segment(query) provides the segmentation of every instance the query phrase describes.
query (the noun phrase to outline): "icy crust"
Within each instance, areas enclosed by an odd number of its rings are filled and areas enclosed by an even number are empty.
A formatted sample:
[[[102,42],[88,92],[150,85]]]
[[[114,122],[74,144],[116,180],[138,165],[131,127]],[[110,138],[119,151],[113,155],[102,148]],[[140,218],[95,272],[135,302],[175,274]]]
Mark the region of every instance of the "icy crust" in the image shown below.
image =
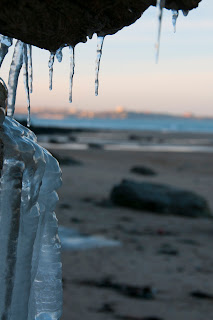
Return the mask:
[[[36,143],[36,136],[28,129],[22,126],[13,119],[6,117],[0,132],[0,138],[4,146],[4,158],[1,172],[0,195],[0,255],[1,259],[0,268],[0,319],[11,320],[17,320],[17,314],[19,320],[55,320],[60,319],[62,308],[62,294],[60,244],[57,231],[57,221],[54,210],[58,197],[56,191],[61,185],[61,172],[57,162],[50,153]]]

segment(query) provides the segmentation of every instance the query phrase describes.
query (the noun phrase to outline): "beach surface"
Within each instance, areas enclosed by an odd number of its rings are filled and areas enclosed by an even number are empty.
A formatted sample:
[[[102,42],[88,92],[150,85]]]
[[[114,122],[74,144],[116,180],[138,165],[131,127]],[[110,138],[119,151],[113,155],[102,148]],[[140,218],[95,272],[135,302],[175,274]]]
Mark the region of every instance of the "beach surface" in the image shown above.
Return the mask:
[[[81,234],[92,236],[99,236],[118,241],[121,245],[81,250],[62,250],[64,298],[64,307],[62,320],[107,320],[111,319],[142,320],[205,320],[213,318],[213,257],[212,253],[213,227],[211,218],[193,218],[142,211],[112,205],[108,200],[113,186],[125,179],[161,183],[195,192],[206,199],[213,213],[213,171],[212,158],[213,134],[188,134],[121,132],[105,131],[73,133],[70,141],[57,136],[49,142],[41,137],[44,145],[48,143],[50,152],[61,158],[76,160],[77,162],[62,164],[63,185],[59,191],[60,200],[56,209],[59,225],[77,230]],[[153,169],[157,174],[153,176],[144,176],[133,173],[129,170],[138,164]],[[142,146],[158,146],[158,150],[137,149],[130,147],[135,144]],[[105,149],[106,144],[111,145],[114,141],[114,149]],[[82,149],[75,147],[74,144],[88,146]],[[130,145],[129,148],[119,148],[120,145]],[[174,149],[162,149],[166,146],[172,146]],[[187,149],[179,149],[183,145]],[[69,149],[66,145],[73,145]]]

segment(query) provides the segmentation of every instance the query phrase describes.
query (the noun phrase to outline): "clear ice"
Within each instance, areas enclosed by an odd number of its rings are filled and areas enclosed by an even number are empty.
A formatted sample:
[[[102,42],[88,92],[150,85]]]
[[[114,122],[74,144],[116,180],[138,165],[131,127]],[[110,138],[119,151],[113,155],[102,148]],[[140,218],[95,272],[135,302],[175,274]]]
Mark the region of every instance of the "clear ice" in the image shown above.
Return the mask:
[[[70,46],[69,45],[70,55],[70,71],[69,88],[69,101],[71,104],[72,100],[72,94],[73,80],[75,65],[75,54],[74,47]]]
[[[174,34],[176,31],[176,25],[177,19],[179,15],[179,11],[177,10],[172,10],[172,22],[174,30]]]
[[[182,12],[184,16],[188,16],[189,12],[189,10],[182,10]]]
[[[28,44],[27,45],[27,53],[28,63],[28,67],[29,83],[29,88],[31,94],[33,91],[33,74],[32,59],[32,46]]]
[[[50,51],[49,63],[48,61],[49,73],[49,90],[52,90],[52,86],[53,72],[53,66],[55,57],[55,53],[51,52]]]
[[[162,21],[163,13],[163,9],[165,5],[165,0],[157,0],[157,5],[156,3],[157,8],[157,12],[158,26],[158,30],[156,46],[156,64],[158,61],[159,57],[160,41],[161,31]]]
[[[104,38],[105,37],[98,36],[97,39],[97,54],[95,66],[95,93],[96,97],[98,95],[99,83],[99,74],[100,64],[102,53]]]
[[[8,52],[9,47],[12,45],[13,41],[13,39],[9,37],[2,35],[0,35],[0,68],[5,57]]]
[[[56,52],[56,57],[59,63],[60,62],[61,62],[63,58],[63,56],[62,51],[63,47],[60,47]]]
[[[24,44],[23,47],[23,76],[24,84],[27,100],[28,113],[27,124],[28,128],[30,125],[30,95],[29,84],[28,67],[28,59],[27,44]]]
[[[8,86],[8,100],[7,115],[11,117],[14,115],[16,97],[16,93],[17,89],[19,75],[22,67],[23,61],[23,49],[24,43],[18,40],[17,41],[14,50],[14,51],[11,64],[9,73]]]
[[[61,184],[61,172],[57,162],[48,152],[37,144],[35,135],[12,118],[6,117],[1,125],[0,136],[1,151],[0,158],[0,172],[1,176],[0,193],[0,245],[0,319],[9,320],[56,320],[60,319],[62,307],[62,294],[60,244],[57,232],[57,221],[54,210],[58,198],[56,190]]]
[[[16,93],[19,75],[23,64],[23,74],[25,90],[27,95],[28,112],[30,108],[30,91],[32,91],[32,57],[31,46],[18,40],[15,45],[9,73],[8,86],[8,102],[7,115],[5,118],[5,108],[0,104],[0,222],[0,255],[1,259],[0,268],[0,319],[5,320],[59,320],[62,313],[62,285],[61,258],[60,254],[61,246],[58,236],[58,226],[54,210],[58,197],[56,191],[61,186],[61,171],[57,162],[48,151],[38,145],[35,135],[12,118],[15,108]],[[5,37],[1,43],[0,51],[1,63],[13,41]],[[29,125],[30,117],[30,113],[27,120]],[[0,94],[1,100],[4,95]]]
[[[27,98],[28,115],[27,122],[28,126],[30,126],[30,94],[33,90],[33,78],[32,55],[32,45],[26,44],[19,40],[17,40],[16,43],[10,68],[8,83],[8,107],[7,116],[13,117],[15,109],[16,94],[17,90],[18,80],[21,69],[23,64],[23,71],[24,85]],[[99,74],[100,64],[102,53],[104,37],[98,36],[97,45],[97,54],[95,68],[95,95],[98,96],[99,82]],[[49,90],[52,90],[53,76],[53,68],[55,56],[59,63],[62,61],[63,55],[62,53],[63,47],[61,47],[55,52],[50,52],[48,64],[49,72]],[[72,95],[73,81],[75,65],[75,54],[74,47],[69,46],[70,54],[70,66],[69,89],[69,102],[72,103]],[[12,45],[13,39],[2,35],[0,35],[0,67],[8,51],[8,48]]]

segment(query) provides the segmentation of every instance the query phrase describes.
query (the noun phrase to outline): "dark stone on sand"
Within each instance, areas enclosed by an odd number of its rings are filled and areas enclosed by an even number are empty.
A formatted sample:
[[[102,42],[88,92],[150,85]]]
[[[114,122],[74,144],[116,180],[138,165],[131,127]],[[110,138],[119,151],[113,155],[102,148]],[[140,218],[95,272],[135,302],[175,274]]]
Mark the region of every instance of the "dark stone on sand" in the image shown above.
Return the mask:
[[[105,303],[100,307],[102,308],[98,309],[98,312],[103,313],[114,313],[115,309],[114,311],[114,304],[112,303]]]
[[[101,280],[83,280],[79,282],[78,283],[82,285],[93,287],[109,289],[116,291],[116,292],[129,297],[142,299],[149,300],[155,299],[155,291],[152,287],[148,286],[141,286],[131,285],[123,283],[118,283],[108,278],[105,278]]]
[[[88,143],[88,148],[91,149],[102,150],[103,149],[103,145],[99,143]]]
[[[115,207],[114,206],[111,200],[109,199],[105,199],[105,198],[99,201],[96,201],[95,204],[96,205],[99,207],[105,208],[108,209]]]
[[[134,141],[140,141],[144,143],[149,143],[153,141],[154,137],[150,135],[146,136],[143,135],[143,136],[135,134],[130,134],[128,137],[129,140]]]
[[[200,246],[200,243],[199,242],[192,239],[179,239],[179,242],[185,244],[195,246]]]
[[[121,218],[120,216],[120,221],[128,222],[132,222],[132,218],[128,216],[122,216]]]
[[[195,290],[197,291],[193,291],[189,294],[194,298],[201,299],[208,299],[213,300],[213,295],[212,293],[202,292],[204,291]]]
[[[179,251],[175,248],[169,244],[163,244],[158,251],[159,254],[172,255],[178,255],[179,253]]]
[[[50,138],[49,141],[49,143],[58,144],[62,143],[57,139],[55,138]]]
[[[94,199],[90,197],[85,197],[81,199],[83,202],[92,203],[94,202]]]
[[[71,206],[67,203],[60,203],[59,206],[61,209],[71,209]]]
[[[62,278],[62,285],[63,289],[65,289],[67,282],[65,278]]]
[[[160,236],[160,237],[164,236],[168,237],[166,236],[177,236],[177,233],[172,231],[161,229],[163,228],[156,229],[146,228],[141,231],[141,235],[146,236]]]
[[[110,197],[113,203],[117,205],[139,210],[144,211],[149,211],[158,213],[169,214],[173,214],[181,216],[196,217],[212,217],[207,201],[201,196],[196,194],[196,193],[177,188],[172,186],[161,184],[145,182],[137,182],[130,180],[124,180],[118,185],[114,186],[111,192]]]
[[[117,319],[128,320],[164,320],[161,318],[153,316],[143,317],[127,316],[117,316]]]
[[[74,142],[76,142],[77,141],[77,137],[72,135],[69,135],[69,141]]]
[[[71,223],[73,223],[77,224],[82,223],[83,220],[80,219],[76,217],[72,217],[70,220]]]
[[[135,141],[139,141],[141,139],[139,135],[131,134],[130,134],[128,138],[130,139],[128,140]]]
[[[129,170],[133,173],[140,174],[140,175],[153,176],[157,174],[154,170],[148,167],[144,166],[135,166],[133,167]]]
[[[57,159],[60,165],[65,165],[69,166],[69,165],[73,166],[74,164],[74,166],[78,165],[76,166],[82,165],[82,162],[71,157],[63,156],[62,156],[58,154],[53,154],[52,152],[53,157]]]
[[[89,197],[85,197],[81,199],[83,202],[90,203],[96,206],[103,208],[109,209],[114,207],[114,205],[110,199],[106,198],[104,198],[100,200],[94,199],[96,198]]]

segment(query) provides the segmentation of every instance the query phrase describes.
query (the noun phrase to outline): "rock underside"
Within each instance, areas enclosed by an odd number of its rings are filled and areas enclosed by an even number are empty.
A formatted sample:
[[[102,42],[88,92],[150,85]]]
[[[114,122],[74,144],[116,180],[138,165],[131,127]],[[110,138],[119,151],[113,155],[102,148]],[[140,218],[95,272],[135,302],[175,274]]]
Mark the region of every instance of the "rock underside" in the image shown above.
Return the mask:
[[[156,0],[69,0],[65,0],[61,1],[57,0],[36,0],[32,1],[22,0],[1,0],[0,21],[0,33],[18,39],[35,46],[53,51],[57,50],[60,46],[69,45],[75,46],[78,42],[86,42],[87,37],[91,37],[95,33],[101,36],[115,33],[124,27],[134,23],[150,5],[156,5]],[[166,0],[165,8],[172,9],[176,9],[191,10],[197,7],[201,0]]]

